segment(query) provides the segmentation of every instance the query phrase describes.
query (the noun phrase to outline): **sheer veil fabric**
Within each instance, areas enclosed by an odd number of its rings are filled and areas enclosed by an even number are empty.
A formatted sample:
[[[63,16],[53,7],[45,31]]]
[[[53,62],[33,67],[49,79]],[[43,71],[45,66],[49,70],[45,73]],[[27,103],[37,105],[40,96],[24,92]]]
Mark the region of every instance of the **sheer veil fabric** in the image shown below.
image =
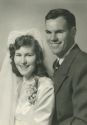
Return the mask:
[[[14,116],[16,104],[17,96],[18,94],[17,89],[19,82],[20,84],[21,79],[16,76],[12,71],[12,68],[10,62],[11,62],[9,52],[9,50],[6,51],[8,51],[7,53],[1,69],[0,76],[0,125],[14,125]],[[9,46],[9,45],[15,42],[15,40],[18,36],[25,35],[30,34],[28,35],[33,35],[36,39],[37,41],[38,39],[40,46],[41,44],[42,49],[43,47],[40,36],[41,36],[38,30],[36,29],[29,29],[31,30],[23,31],[15,31],[11,32],[8,38],[8,48]]]

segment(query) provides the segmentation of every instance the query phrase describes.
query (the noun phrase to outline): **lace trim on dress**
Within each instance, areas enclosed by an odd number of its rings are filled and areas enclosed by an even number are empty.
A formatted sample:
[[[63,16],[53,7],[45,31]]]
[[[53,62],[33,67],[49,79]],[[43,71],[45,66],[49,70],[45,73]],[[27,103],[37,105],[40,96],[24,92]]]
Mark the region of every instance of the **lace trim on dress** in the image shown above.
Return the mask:
[[[29,93],[28,100],[30,104],[34,105],[37,100],[37,96],[38,88],[38,77],[35,77],[34,80],[35,80],[35,84],[30,84],[29,87]]]

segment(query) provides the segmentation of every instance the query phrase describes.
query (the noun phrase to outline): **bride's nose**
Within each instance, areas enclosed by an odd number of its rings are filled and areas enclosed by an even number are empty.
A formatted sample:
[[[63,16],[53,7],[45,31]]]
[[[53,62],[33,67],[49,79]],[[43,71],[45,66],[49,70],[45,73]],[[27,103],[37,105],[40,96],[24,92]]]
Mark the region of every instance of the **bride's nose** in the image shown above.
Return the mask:
[[[26,64],[27,62],[26,57],[22,56],[21,58],[21,62],[22,64]]]

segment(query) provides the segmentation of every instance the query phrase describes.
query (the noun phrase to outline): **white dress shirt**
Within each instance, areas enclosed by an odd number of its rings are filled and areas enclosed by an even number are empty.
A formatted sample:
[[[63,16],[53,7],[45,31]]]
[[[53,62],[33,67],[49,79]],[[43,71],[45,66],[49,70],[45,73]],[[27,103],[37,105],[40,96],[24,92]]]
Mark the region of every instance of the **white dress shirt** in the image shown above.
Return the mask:
[[[61,65],[67,55],[68,55],[75,45],[75,42],[65,54],[62,58],[57,57],[59,58],[57,58],[58,60],[60,65]]]

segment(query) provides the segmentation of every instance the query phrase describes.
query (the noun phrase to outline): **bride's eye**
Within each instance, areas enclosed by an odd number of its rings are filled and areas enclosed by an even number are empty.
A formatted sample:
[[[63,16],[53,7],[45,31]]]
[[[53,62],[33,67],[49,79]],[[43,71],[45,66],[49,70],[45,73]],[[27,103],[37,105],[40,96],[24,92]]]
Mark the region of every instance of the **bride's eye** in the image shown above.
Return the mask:
[[[35,54],[31,53],[29,53],[25,55],[28,57],[33,56]]]

